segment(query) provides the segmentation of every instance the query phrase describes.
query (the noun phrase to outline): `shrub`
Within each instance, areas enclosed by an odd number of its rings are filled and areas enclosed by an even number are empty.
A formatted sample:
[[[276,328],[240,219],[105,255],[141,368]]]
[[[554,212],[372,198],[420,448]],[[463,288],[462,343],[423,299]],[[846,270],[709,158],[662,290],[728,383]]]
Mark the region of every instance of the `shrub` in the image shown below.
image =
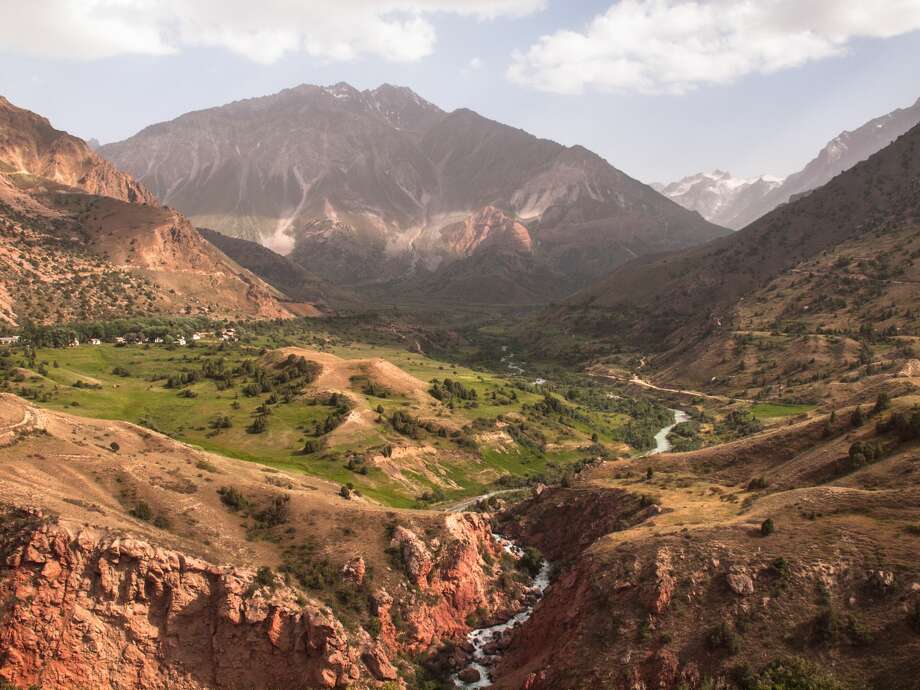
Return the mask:
[[[766,489],[768,486],[768,482],[765,477],[761,476],[761,477],[752,478],[747,485],[747,491],[757,491]]]
[[[252,423],[247,428],[247,432],[251,434],[257,434],[265,432],[268,427],[267,417],[264,415],[259,415],[253,419]]]
[[[738,652],[740,645],[740,639],[732,624],[724,619],[721,623],[710,630],[707,636],[706,641],[708,647],[713,650],[722,649],[732,655]]]
[[[813,639],[817,642],[832,642],[838,638],[841,628],[841,624],[835,609],[828,607],[818,613],[813,622],[812,629]]]
[[[850,422],[851,426],[855,428],[863,425],[865,420],[863,411],[859,405],[854,410],[851,416]]]
[[[130,371],[124,367],[120,366],[117,366],[112,369],[112,374],[117,376],[124,377],[130,377],[131,375]]]
[[[116,441],[112,441],[109,446],[110,448],[113,452],[117,452],[120,450],[120,446]]]
[[[768,536],[774,533],[775,529],[775,526],[772,518],[768,518],[761,523],[760,531],[762,536]]]
[[[266,527],[271,528],[285,523],[289,520],[290,514],[290,497],[286,495],[277,495],[272,498],[269,505],[255,515],[256,520],[263,524]]]
[[[310,439],[305,442],[302,451],[303,454],[311,454],[316,453],[322,450],[324,446],[324,442],[320,439]]]
[[[877,397],[877,399],[874,408],[873,406],[872,414],[878,414],[886,410],[890,407],[890,399],[889,395],[885,392],[880,392]]]
[[[745,690],[845,690],[846,687],[831,676],[826,674],[819,668],[802,659],[796,658],[790,660],[774,661],[763,670],[745,686]]]
[[[136,505],[130,512],[131,515],[138,519],[149,522],[153,517],[153,512],[149,504],[144,501],[139,501]]]
[[[524,551],[523,555],[517,563],[517,567],[528,572],[533,578],[539,573],[543,566],[544,559],[540,551],[534,547],[527,547]]]
[[[243,494],[239,490],[234,487],[222,487],[217,490],[223,504],[228,507],[231,511],[236,511],[249,507],[249,502]]]
[[[909,611],[908,616],[908,622],[913,631],[920,635],[920,599],[916,599]]]

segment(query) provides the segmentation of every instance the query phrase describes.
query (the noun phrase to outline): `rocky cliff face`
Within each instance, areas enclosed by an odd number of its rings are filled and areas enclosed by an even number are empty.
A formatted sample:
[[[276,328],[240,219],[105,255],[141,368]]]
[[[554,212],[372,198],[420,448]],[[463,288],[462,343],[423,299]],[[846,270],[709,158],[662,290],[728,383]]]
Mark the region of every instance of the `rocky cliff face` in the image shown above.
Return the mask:
[[[0,677],[23,688],[35,684],[49,690],[79,687],[142,688],[193,690],[228,688],[362,688],[397,679],[404,655],[436,654],[444,642],[461,640],[468,630],[467,618],[473,615],[510,616],[524,590],[520,587],[504,590],[495,585],[501,568],[486,565],[502,558],[485,519],[478,515],[447,515],[442,537],[425,540],[405,526],[394,529],[392,546],[405,572],[406,582],[392,589],[378,588],[370,602],[378,624],[373,637],[360,625],[347,631],[329,608],[306,598],[276,576],[228,566],[220,567],[149,542],[91,527],[64,527],[32,508],[5,510],[0,538],[0,600],[6,602],[0,614]],[[356,558],[343,568],[342,577],[360,584],[365,576],[364,559]],[[460,668],[466,660],[461,650],[454,650],[447,661],[449,668]]]
[[[45,323],[159,313],[211,314],[232,317],[284,318],[292,313],[279,303],[283,296],[248,270],[242,268],[203,239],[180,213],[161,206],[148,190],[92,151],[82,140],[57,130],[43,117],[16,107],[0,97],[0,320],[15,324],[24,318]]]
[[[6,603],[0,640],[0,677],[23,687],[35,685],[50,689],[83,687],[199,689],[245,687],[345,687],[367,675],[358,658],[363,643],[368,654],[374,650],[369,639],[354,640],[329,611],[314,602],[299,603],[294,592],[279,583],[256,582],[251,571],[222,568],[128,537],[113,536],[88,528],[73,532],[41,520],[41,512],[20,512],[5,517],[2,565],[0,569],[0,596]]]
[[[6,98],[0,97],[0,171],[12,174],[25,173],[84,190],[89,193],[116,198],[127,202],[157,205],[158,201],[152,193],[128,175],[117,170],[114,165],[97,154],[82,140],[52,127],[47,119],[26,110],[15,107]]]

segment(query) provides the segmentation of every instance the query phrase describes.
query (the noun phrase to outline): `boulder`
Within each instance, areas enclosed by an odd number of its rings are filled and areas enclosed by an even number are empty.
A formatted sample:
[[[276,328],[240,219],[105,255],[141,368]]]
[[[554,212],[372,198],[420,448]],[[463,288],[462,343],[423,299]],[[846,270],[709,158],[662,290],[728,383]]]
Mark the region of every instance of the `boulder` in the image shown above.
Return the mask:
[[[458,675],[458,679],[465,683],[477,683],[481,678],[481,673],[471,665],[463,670]]]

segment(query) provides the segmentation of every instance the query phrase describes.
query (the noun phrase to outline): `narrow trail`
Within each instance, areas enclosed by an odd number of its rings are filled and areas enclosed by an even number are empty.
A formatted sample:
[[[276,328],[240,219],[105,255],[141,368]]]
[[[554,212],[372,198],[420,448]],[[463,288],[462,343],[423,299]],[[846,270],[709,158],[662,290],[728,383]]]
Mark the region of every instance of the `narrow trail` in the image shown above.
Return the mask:
[[[749,399],[739,398],[734,398],[729,396],[715,395],[693,390],[669,388],[656,385],[642,378],[635,374],[629,379],[611,374],[593,373],[592,376],[613,380],[621,383],[625,382],[661,392],[676,394],[690,397],[701,398],[723,402],[742,402],[751,403],[755,401]]]

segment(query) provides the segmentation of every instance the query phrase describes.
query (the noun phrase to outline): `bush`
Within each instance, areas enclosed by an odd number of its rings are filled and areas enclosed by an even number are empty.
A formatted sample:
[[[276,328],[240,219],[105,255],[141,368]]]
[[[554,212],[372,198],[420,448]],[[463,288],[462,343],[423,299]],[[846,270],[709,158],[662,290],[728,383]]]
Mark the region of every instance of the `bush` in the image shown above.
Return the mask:
[[[152,520],[153,516],[153,512],[149,504],[144,501],[139,501],[136,505],[130,512],[131,515],[136,518],[148,522]]]
[[[259,415],[253,419],[252,423],[247,428],[247,432],[251,434],[257,434],[265,432],[268,428],[267,415]]]
[[[920,635],[920,599],[916,599],[908,614],[908,622],[913,631]]]
[[[131,375],[130,371],[121,366],[117,366],[112,369],[112,374],[117,376],[124,377],[130,377]]]
[[[286,495],[278,495],[272,498],[268,506],[255,515],[256,520],[266,527],[271,528],[288,522],[290,515],[290,497]]]
[[[731,623],[724,619],[720,624],[711,629],[706,639],[707,646],[712,650],[721,649],[732,655],[737,653],[740,647],[740,638]]]
[[[239,490],[234,487],[222,487],[217,491],[223,504],[228,507],[231,511],[237,511],[246,508],[250,505],[248,500]]]
[[[768,518],[761,523],[760,531],[762,536],[768,536],[774,533],[775,529],[775,526],[772,518]]]
[[[863,425],[865,421],[864,414],[860,406],[857,406],[853,412],[851,416],[850,422],[851,426],[855,428]]]
[[[527,547],[524,551],[522,558],[517,563],[517,567],[527,572],[534,578],[539,573],[543,566],[544,559],[540,551],[534,547]]]
[[[846,687],[831,676],[826,674],[819,668],[801,659],[795,658],[790,660],[774,661],[764,669],[754,678],[743,686],[744,690],[846,690]]]

